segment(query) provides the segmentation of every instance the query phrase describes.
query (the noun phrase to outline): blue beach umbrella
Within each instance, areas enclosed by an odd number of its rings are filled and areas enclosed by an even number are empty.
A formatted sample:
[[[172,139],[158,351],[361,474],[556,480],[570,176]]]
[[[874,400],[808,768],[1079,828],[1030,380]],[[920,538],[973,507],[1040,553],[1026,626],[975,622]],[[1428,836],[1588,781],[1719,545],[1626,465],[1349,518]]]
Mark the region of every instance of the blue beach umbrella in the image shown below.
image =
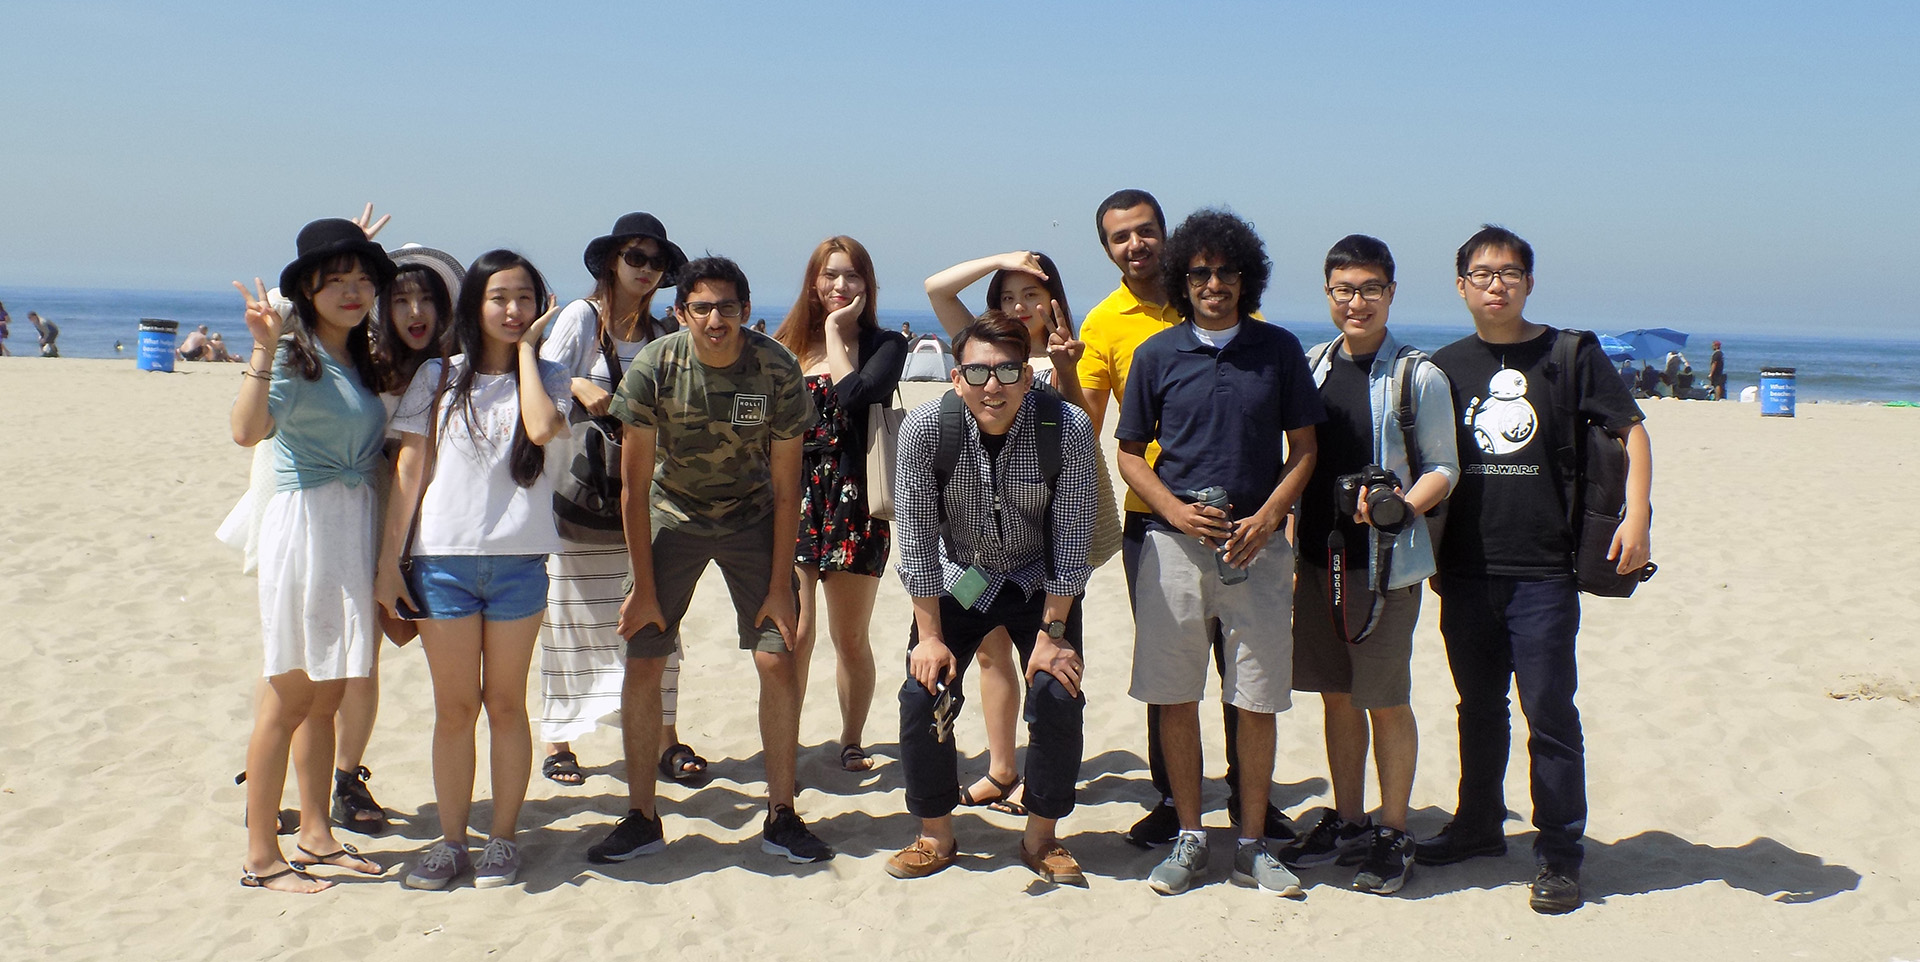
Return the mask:
[[[1605,354],[1611,359],[1616,361],[1634,356],[1632,347],[1620,339],[1610,335],[1598,334],[1597,339]]]
[[[1664,358],[1668,353],[1682,351],[1688,339],[1688,334],[1666,328],[1630,330],[1618,336],[1619,341],[1628,346],[1634,357],[1644,359]]]

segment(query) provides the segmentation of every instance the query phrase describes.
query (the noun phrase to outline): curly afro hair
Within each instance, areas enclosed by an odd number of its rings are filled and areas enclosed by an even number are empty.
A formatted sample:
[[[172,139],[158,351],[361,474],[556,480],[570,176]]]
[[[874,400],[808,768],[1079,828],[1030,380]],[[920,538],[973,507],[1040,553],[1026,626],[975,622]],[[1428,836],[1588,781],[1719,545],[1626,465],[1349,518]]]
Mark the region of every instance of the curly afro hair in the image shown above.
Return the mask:
[[[1204,254],[1223,258],[1226,267],[1241,272],[1241,287],[1237,307],[1243,318],[1259,311],[1261,298],[1270,276],[1271,264],[1264,251],[1264,245],[1250,223],[1227,211],[1218,209],[1202,209],[1189,216],[1168,238],[1163,247],[1161,256],[1163,279],[1171,304],[1183,319],[1193,319],[1193,306],[1188,293],[1186,273],[1194,258]]]

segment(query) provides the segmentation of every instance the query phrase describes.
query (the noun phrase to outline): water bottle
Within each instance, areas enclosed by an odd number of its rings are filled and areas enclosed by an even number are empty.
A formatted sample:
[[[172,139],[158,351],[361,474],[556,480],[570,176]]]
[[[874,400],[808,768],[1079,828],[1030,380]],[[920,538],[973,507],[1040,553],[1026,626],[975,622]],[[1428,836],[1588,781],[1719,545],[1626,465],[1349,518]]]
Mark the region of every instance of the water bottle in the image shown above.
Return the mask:
[[[1216,550],[1216,562],[1219,576],[1223,584],[1233,585],[1247,581],[1248,573],[1246,569],[1234,567],[1228,562],[1225,547]],[[1229,499],[1227,491],[1216,484],[1193,492],[1193,500],[1198,503],[1225,511],[1229,509]]]

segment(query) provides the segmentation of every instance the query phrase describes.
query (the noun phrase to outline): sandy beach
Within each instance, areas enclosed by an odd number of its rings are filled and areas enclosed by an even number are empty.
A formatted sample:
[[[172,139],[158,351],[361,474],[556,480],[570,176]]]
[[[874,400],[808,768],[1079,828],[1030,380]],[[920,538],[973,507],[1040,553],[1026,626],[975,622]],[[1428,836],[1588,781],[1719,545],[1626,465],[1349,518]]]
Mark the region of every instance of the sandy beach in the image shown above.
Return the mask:
[[[246,485],[250,452],[231,443],[226,414],[241,380],[236,365],[185,365],[173,375],[136,372],[131,360],[0,360],[0,629],[15,677],[0,690],[0,852],[5,852],[0,957],[201,959],[918,958],[1235,958],[1920,959],[1920,567],[1920,410],[1803,404],[1796,419],[1760,419],[1755,404],[1645,401],[1656,454],[1654,555],[1663,571],[1631,601],[1583,599],[1582,683],[1591,809],[1584,907],[1568,917],[1538,917],[1526,907],[1531,835],[1522,739],[1508,777],[1509,855],[1415,873],[1398,898],[1347,892],[1352,869],[1306,871],[1307,899],[1289,902],[1231,885],[1217,703],[1203,708],[1215,876],[1189,895],[1163,899],[1141,881],[1164,852],[1140,852],[1120,840],[1148,797],[1142,707],[1125,695],[1133,633],[1118,561],[1098,571],[1089,590],[1086,754],[1079,808],[1061,830],[1092,878],[1090,890],[1050,888],[1018,863],[1016,819],[962,808],[958,870],[909,884],[886,876],[884,858],[914,837],[893,742],[909,605],[896,577],[884,578],[872,628],[881,680],[868,732],[881,766],[864,776],[840,772],[829,741],[838,729],[830,645],[820,644],[801,728],[801,813],[841,855],[826,865],[792,866],[758,851],[762,790],[751,662],[734,648],[724,586],[711,571],[688,620],[680,731],[715,764],[708,785],[662,787],[668,851],[612,868],[589,865],[583,853],[626,810],[617,729],[605,726],[574,744],[591,777],[577,789],[535,777],[522,821],[522,882],[504,889],[413,892],[400,886],[401,868],[438,837],[428,767],[431,696],[420,646],[383,648],[383,709],[366,762],[397,829],[379,839],[340,834],[390,871],[310,898],[241,889],[243,755],[260,655],[254,581],[212,533]],[[1416,638],[1414,706],[1424,732],[1411,828],[1424,837],[1445,822],[1457,774],[1452,690],[1430,594]],[[1304,694],[1280,721],[1274,801],[1298,820],[1329,800],[1317,697]],[[963,779],[984,771],[984,737],[972,707],[960,727]]]

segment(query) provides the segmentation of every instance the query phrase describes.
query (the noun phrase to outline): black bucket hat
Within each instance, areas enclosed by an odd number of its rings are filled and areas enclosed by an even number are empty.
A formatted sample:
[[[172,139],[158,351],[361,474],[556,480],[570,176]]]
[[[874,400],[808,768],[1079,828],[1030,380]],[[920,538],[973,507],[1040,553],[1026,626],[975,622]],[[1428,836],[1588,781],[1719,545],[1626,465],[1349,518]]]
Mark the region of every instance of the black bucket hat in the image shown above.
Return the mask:
[[[633,212],[621,216],[608,234],[594,239],[586,247],[583,258],[589,272],[597,281],[604,272],[609,252],[615,247],[633,238],[650,238],[659,243],[671,262],[664,272],[659,288],[675,287],[677,271],[688,262],[683,250],[668,239],[666,230],[658,218],[646,212]]]
[[[368,238],[360,226],[349,220],[338,218],[328,218],[311,222],[301,229],[296,240],[297,258],[281,272],[279,289],[289,297],[297,290],[302,276],[316,263],[343,253],[352,253],[361,256],[376,274],[376,282],[384,289],[394,278],[397,268],[381,246]]]

